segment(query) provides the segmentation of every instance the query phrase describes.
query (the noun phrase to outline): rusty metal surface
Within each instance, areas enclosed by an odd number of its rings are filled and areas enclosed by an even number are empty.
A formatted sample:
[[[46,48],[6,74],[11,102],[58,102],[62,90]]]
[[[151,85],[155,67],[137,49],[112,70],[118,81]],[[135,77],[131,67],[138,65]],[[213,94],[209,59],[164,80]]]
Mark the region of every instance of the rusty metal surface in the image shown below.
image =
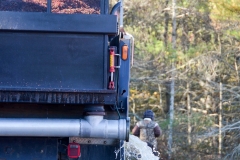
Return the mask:
[[[33,103],[43,103],[62,104],[114,104],[116,100],[115,94],[107,93],[65,93],[59,92],[61,93],[47,92],[16,92],[0,91],[0,102],[14,102]]]
[[[83,118],[84,114],[84,110],[85,104],[50,104],[30,103],[11,103],[7,102],[5,103],[0,103],[0,118],[74,118],[72,119],[79,118]],[[107,106],[105,106],[106,111],[106,115],[104,115],[104,119],[114,120],[118,120],[119,119],[119,115],[116,111],[111,109],[111,107]],[[122,119],[123,118],[126,117],[124,113],[120,111],[120,115]]]
[[[89,138],[85,138],[73,137],[69,137],[69,142],[71,143],[76,142],[74,143],[85,144],[91,144],[106,145],[113,145],[118,143],[118,140],[112,139],[105,139]]]

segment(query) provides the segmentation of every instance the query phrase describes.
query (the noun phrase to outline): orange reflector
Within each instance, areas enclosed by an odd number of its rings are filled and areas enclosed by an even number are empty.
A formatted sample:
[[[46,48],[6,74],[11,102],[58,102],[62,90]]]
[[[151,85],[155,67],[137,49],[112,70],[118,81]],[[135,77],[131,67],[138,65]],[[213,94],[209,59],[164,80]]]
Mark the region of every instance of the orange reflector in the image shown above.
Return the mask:
[[[122,48],[122,55],[121,56],[123,60],[127,60],[128,58],[128,46],[127,45],[123,45]]]

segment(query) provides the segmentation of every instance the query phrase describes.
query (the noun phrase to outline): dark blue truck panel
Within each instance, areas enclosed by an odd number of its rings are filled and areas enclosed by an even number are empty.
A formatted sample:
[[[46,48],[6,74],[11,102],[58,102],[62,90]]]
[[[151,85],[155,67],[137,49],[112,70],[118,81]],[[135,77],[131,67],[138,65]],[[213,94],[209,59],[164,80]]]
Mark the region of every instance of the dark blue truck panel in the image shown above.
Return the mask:
[[[67,154],[59,154],[58,156],[58,151],[62,151],[60,150],[66,151],[66,146],[64,145],[56,145],[60,142],[55,138],[30,138],[32,137],[22,138],[18,137],[10,138],[0,137],[0,159],[3,160],[63,160],[69,160],[69,158],[65,155]],[[81,157],[77,159],[71,159],[74,160],[106,160],[123,159],[123,157],[119,157],[122,155],[120,150],[117,155],[115,152],[120,148],[119,144],[117,144],[113,146],[102,146],[102,147],[98,145],[81,145]]]
[[[0,12],[0,51],[1,55],[0,62],[0,101],[5,102],[29,102],[52,103],[73,103],[82,104],[89,103],[93,104],[98,103],[115,104],[113,98],[116,92],[107,88],[109,79],[108,76],[108,35],[117,34],[117,23],[116,16],[110,15],[94,15],[74,14],[68,15],[62,14],[40,13],[16,12]],[[85,100],[84,97],[90,97]]]
[[[16,137],[10,138],[0,137],[0,159],[5,160],[52,160],[56,160],[58,159],[57,154],[58,156],[57,139],[55,138],[35,138],[23,137],[25,138]]]
[[[18,32],[13,34],[12,32],[0,32],[0,50],[1,54],[0,63],[1,72],[0,81],[0,85],[1,89],[10,90],[18,89],[29,90],[70,90],[74,91],[81,90],[99,90],[106,89],[106,75],[107,63],[106,63],[107,50],[103,44],[104,35],[85,34],[83,35],[79,34],[59,33],[42,33],[30,32],[26,33]]]
[[[109,4],[108,0],[96,1],[101,4],[98,7],[99,14],[74,14],[50,13],[54,10],[51,5],[51,0],[45,0],[43,8],[34,12],[29,8],[23,12],[16,7],[12,10],[10,5],[7,5],[11,8],[6,10],[0,1],[0,129],[0,160],[76,160],[120,160],[124,160],[124,149],[122,146],[125,140],[128,140],[129,127],[128,106],[131,52],[128,50],[128,60],[122,60],[121,55],[121,47],[125,45],[131,46],[130,39],[124,39],[119,33],[117,16],[109,14]],[[87,141],[88,143],[77,141],[81,148],[81,157],[73,159],[69,158],[67,153],[69,144],[74,142],[71,141],[72,135]],[[110,72],[110,49],[115,48],[114,65],[117,66],[114,73]],[[41,126],[52,136],[39,133],[34,133],[34,127],[41,123],[45,124]],[[25,1],[16,1],[18,5],[27,5]],[[7,120],[16,120],[14,124],[10,123],[6,127]],[[32,3],[28,6],[39,7],[39,4]],[[114,88],[109,88],[110,81],[114,83]],[[98,141],[106,141],[115,143],[98,143]],[[66,130],[62,129],[63,124],[67,123]],[[15,130],[25,134],[15,134]],[[28,126],[28,130],[24,130],[24,126]],[[14,125],[20,121],[19,126]],[[58,136],[58,133],[65,133]],[[99,124],[99,128],[94,125]],[[5,0],[4,3],[9,2]],[[118,154],[115,153],[119,150]]]
[[[97,15],[65,15],[42,13],[16,13],[0,12],[0,19],[1,23],[0,30],[0,51],[1,55],[0,62],[0,86],[2,90],[13,90],[17,89],[37,91],[38,90],[71,90],[74,92],[81,90],[107,90],[107,63],[108,49],[106,36],[117,32],[116,20],[115,16]]]
[[[1,20],[0,30],[21,31],[35,31],[56,32],[60,32],[85,33],[93,33],[104,34],[108,35],[117,33],[117,21],[116,16],[112,15],[99,14],[55,14],[51,13],[33,12],[18,12],[0,11],[0,22]]]

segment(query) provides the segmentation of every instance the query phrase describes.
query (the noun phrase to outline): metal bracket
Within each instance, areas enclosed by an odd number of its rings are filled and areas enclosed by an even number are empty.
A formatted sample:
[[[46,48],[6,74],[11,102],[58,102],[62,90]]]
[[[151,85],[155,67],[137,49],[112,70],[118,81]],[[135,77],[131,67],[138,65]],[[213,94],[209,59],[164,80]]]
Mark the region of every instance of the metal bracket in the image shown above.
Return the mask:
[[[69,137],[69,143],[73,143],[86,144],[91,144],[106,145],[112,145],[117,143],[118,141],[115,139],[105,139],[89,138],[85,138],[73,137]]]

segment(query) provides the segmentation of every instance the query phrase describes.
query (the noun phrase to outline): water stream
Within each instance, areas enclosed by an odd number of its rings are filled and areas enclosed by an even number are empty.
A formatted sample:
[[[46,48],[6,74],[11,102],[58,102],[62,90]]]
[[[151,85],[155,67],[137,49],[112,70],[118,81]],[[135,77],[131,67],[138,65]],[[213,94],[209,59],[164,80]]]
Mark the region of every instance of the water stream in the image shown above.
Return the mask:
[[[137,137],[132,135],[130,135],[129,140],[129,142],[124,142],[125,152],[125,159],[128,160],[159,160],[160,158],[152,153],[152,149],[146,145],[148,144],[142,141]],[[116,157],[119,151],[115,151],[116,155]],[[160,152],[159,155],[160,157]]]

